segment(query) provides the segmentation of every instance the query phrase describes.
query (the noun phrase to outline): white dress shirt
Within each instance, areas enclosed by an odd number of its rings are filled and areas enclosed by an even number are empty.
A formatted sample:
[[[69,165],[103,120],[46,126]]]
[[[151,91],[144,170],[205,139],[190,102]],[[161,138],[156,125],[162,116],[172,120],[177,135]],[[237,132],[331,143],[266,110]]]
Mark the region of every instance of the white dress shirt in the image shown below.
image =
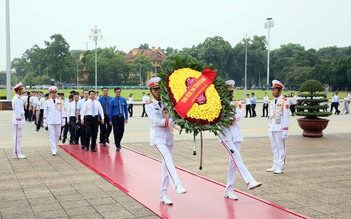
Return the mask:
[[[80,112],[81,118],[82,119],[84,120],[84,116],[88,116],[89,115],[96,116],[100,114],[102,120],[104,120],[104,115],[102,107],[100,102],[97,100],[92,101],[90,98],[89,100],[84,103],[82,108]],[[95,109],[95,115],[93,115],[92,114],[92,107],[96,108]],[[91,105],[94,104],[94,106]]]

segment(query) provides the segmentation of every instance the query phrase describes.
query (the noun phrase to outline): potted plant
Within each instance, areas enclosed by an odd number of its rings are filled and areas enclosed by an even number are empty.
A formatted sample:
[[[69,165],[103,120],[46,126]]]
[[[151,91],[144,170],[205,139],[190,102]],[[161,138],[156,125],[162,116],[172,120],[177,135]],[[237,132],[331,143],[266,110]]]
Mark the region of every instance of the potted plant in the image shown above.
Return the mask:
[[[321,117],[327,117],[331,115],[331,113],[327,111],[329,105],[320,105],[324,102],[328,102],[327,96],[324,89],[323,85],[319,82],[315,80],[307,80],[301,85],[298,101],[297,99],[298,104],[296,107],[297,110],[296,115],[305,117],[297,119],[298,123],[300,127],[303,131],[302,135],[305,137],[323,137],[323,130],[327,127],[329,120],[320,118]]]

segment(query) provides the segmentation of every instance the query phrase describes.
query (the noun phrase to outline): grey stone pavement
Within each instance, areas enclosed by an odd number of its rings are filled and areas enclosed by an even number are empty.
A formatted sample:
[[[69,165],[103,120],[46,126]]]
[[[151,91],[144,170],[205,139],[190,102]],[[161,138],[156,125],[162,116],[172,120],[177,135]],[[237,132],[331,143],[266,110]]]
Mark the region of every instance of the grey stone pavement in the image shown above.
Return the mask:
[[[50,152],[48,134],[43,128],[37,133],[33,124],[27,122],[24,128],[22,140],[22,150],[29,158],[24,160],[17,160],[12,158],[12,138],[11,111],[0,111],[0,218],[159,218],[155,214],[108,182],[62,150],[58,150],[58,156],[52,157]],[[237,176],[235,188],[283,206],[299,213],[315,218],[327,219],[336,218],[351,218],[351,115],[331,115],[330,122],[322,138],[314,139],[302,137],[300,129],[297,124],[296,117],[291,117],[289,136],[287,140],[287,162],[284,174],[276,175],[264,171],[271,166],[272,157],[267,128],[268,119],[259,117],[242,119],[240,126],[245,138],[241,148],[242,157],[247,167],[256,180],[263,182],[263,186],[253,191],[248,191],[241,176]],[[222,183],[226,183],[226,177],[228,157],[223,147],[213,134],[204,132],[204,147],[203,170],[199,170],[200,150],[200,141],[197,137],[197,155],[193,156],[193,135],[175,133],[175,141],[174,160],[176,165]],[[148,146],[150,124],[148,118],[141,118],[141,106],[134,106],[135,116],[129,119],[123,140],[123,145],[160,159],[158,152],[153,148]],[[261,116],[261,105],[258,105],[258,116]],[[155,201],[158,201],[158,194],[155,194]]]

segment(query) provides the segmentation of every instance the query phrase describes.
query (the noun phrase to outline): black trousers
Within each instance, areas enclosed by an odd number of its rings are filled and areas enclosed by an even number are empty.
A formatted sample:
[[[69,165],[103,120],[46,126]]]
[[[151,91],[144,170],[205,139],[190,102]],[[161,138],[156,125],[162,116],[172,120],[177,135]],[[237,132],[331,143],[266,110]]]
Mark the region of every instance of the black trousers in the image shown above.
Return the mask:
[[[144,103],[142,104],[143,110],[141,117],[145,116],[143,115],[147,116],[147,114],[145,110],[145,104]]]
[[[91,149],[94,150],[95,150],[98,130],[99,125],[98,116],[93,116],[89,115],[84,117],[84,121],[86,132],[85,148],[89,149],[90,141],[91,138]]]
[[[113,128],[114,138],[117,150],[121,148],[121,144],[120,143],[123,137],[124,132],[125,120],[123,116],[113,116],[112,119]]]
[[[75,116],[71,116],[69,119],[70,125],[69,127],[70,131],[70,144],[75,144],[73,143],[78,142],[78,139],[76,138],[77,132],[77,127],[76,118]]]
[[[268,115],[268,103],[264,103],[263,106],[262,111],[262,115],[263,117],[267,117]]]
[[[40,109],[39,116],[37,123],[37,125],[36,130],[40,130],[42,122],[44,109]]]
[[[86,136],[86,130],[85,125],[82,125],[81,122],[80,117],[79,115],[78,122],[76,132],[76,142],[78,142],[80,137],[81,141],[81,146],[84,146],[85,148]]]
[[[331,107],[330,112],[334,111],[333,110],[334,107],[335,109],[335,114],[339,114],[340,112],[338,109],[339,103],[337,102],[331,102]]]
[[[251,117],[251,104],[246,104],[246,116],[244,117],[248,117],[248,112],[250,117]]]
[[[110,123],[108,115],[105,114],[104,117],[104,124],[101,123],[100,126],[100,142],[102,143],[106,143],[106,141],[109,137],[112,130],[112,126],[110,126],[110,124],[108,123]]]
[[[129,117],[132,117],[133,115],[133,104],[129,104],[128,107]],[[145,108],[145,105],[144,106]],[[144,111],[144,108],[143,109]]]
[[[256,109],[256,104],[251,104],[251,106],[252,116],[254,117],[258,116],[256,114],[255,107]]]
[[[34,110],[30,109],[28,111],[28,120],[29,122],[33,121],[33,111]]]
[[[67,139],[67,135],[69,128],[67,122],[67,118],[65,118],[65,124],[61,129],[61,134],[63,130],[63,139],[66,140]]]
[[[297,105],[292,105],[290,106],[290,110],[293,116],[294,114],[295,116],[296,109],[295,111],[295,106]]]
[[[28,122],[29,120],[29,108],[28,110],[29,105],[26,101],[25,114],[25,118]]]

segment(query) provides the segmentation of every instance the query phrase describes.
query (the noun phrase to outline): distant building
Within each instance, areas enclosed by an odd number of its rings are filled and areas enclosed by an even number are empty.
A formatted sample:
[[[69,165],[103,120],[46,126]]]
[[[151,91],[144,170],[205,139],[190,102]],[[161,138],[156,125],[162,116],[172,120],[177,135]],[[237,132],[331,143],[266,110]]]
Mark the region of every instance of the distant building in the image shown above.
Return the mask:
[[[162,62],[167,56],[161,48],[159,46],[156,50],[155,47],[152,47],[152,49],[141,49],[135,48],[125,55],[125,56],[127,63],[131,63],[137,57],[142,55],[147,57],[150,58],[152,64],[155,68],[155,71],[153,72],[148,72],[146,81],[147,81],[151,78],[157,75],[157,72],[159,72],[161,68],[161,64]],[[140,73],[135,73],[138,74]]]

